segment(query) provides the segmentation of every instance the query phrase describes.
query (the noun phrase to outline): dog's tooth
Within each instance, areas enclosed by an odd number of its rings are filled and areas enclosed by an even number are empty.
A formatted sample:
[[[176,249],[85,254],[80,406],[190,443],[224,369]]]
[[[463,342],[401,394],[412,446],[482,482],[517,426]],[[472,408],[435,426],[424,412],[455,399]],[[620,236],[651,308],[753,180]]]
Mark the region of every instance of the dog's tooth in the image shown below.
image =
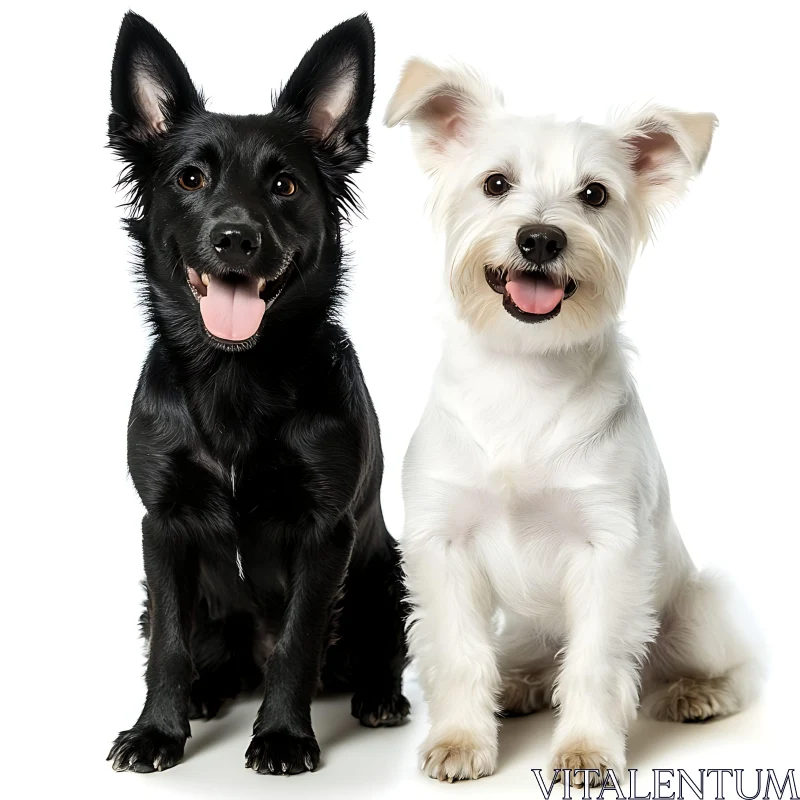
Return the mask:
[[[201,277],[201,281],[205,286],[209,286],[210,282],[210,279],[208,274],[207,273],[203,273]]]
[[[266,279],[262,277],[259,281],[258,286],[258,290],[259,292],[263,291],[266,287]]]

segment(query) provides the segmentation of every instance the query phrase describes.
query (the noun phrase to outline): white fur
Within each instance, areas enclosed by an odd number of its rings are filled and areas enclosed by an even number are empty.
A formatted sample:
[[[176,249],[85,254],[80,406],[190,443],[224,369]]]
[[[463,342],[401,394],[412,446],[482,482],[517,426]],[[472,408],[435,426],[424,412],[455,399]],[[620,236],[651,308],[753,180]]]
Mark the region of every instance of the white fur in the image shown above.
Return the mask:
[[[409,637],[429,705],[432,728],[421,750],[423,769],[433,777],[450,780],[491,774],[497,764],[497,712],[503,703],[522,713],[553,703],[558,710],[552,757],[552,768],[624,768],[627,729],[639,706],[659,719],[686,719],[733,713],[753,699],[759,680],[756,644],[744,616],[730,610],[731,591],[692,564],[671,515],[667,480],[629,370],[626,345],[617,324],[632,263],[664,205],[677,199],[705,161],[717,119],[709,114],[690,115],[649,106],[604,126],[513,116],[504,111],[501,96],[472,70],[458,67],[445,70],[415,59],[409,63],[387,111],[387,124],[410,123],[419,163],[433,176],[433,214],[445,233],[451,314],[430,400],[408,450],[404,474],[406,525],[402,546],[413,610]],[[484,279],[484,267],[508,268],[522,263],[515,242],[519,227],[537,222],[558,225],[569,237],[559,269],[578,282],[578,291],[552,320],[528,325],[510,316]],[[611,199],[603,209],[585,208],[576,195],[590,180],[606,185]],[[483,182],[498,171],[509,177],[513,189],[503,198],[485,196]]]

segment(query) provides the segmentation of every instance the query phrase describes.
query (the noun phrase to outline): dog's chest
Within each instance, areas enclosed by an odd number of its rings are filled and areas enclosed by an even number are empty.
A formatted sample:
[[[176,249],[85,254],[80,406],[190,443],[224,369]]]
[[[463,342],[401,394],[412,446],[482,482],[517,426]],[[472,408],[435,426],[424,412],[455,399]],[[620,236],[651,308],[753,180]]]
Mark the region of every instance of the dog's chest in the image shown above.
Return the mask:
[[[459,447],[470,452],[471,479],[477,488],[502,496],[517,498],[527,495],[536,495],[556,489],[577,488],[589,479],[578,447],[582,439],[589,435],[591,422],[581,401],[575,398],[575,388],[566,382],[555,383],[550,375],[543,375],[533,367],[517,361],[493,361],[486,359],[465,372],[458,369],[445,371],[438,385],[438,399],[444,408],[458,420],[460,437]]]
[[[480,366],[481,381],[463,373],[440,382],[438,399],[457,420],[460,481],[470,483],[468,493],[473,499],[464,527],[478,551],[502,605],[527,616],[549,618],[560,607],[561,585],[568,552],[585,540],[586,529],[579,510],[584,494],[598,482],[597,463],[585,455],[582,444],[592,433],[592,414],[571,384],[549,382],[548,378],[518,364],[485,363]]]

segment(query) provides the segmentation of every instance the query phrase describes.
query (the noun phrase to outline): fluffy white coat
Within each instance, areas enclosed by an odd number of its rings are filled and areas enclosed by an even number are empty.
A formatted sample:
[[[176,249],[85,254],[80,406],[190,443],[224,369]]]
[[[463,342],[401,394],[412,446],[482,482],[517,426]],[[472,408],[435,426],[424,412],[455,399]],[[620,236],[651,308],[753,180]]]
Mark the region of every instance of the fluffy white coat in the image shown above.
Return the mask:
[[[447,239],[446,277],[452,302],[443,352],[427,407],[407,453],[404,474],[406,525],[401,544],[413,612],[408,632],[429,706],[431,729],[420,753],[424,771],[442,780],[482,777],[496,769],[498,712],[526,713],[552,705],[558,709],[551,764],[575,784],[599,782],[607,768],[624,769],[627,728],[639,709],[661,720],[697,720],[736,712],[755,696],[760,676],[755,636],[729,588],[719,579],[695,569],[672,518],[666,476],[630,373],[625,342],[617,327],[629,271],[656,215],[679,196],[706,159],[717,118],[709,114],[686,114],[654,107],[636,110],[605,126],[516,117],[504,111],[501,95],[469,68],[442,69],[415,58],[408,64],[387,112],[387,124],[409,123],[420,163],[434,177],[433,212]],[[568,236],[567,248],[549,268],[555,281],[576,280],[578,289],[554,318],[531,325],[512,317],[486,280],[485,270],[526,269],[515,238],[522,225],[555,224]],[[600,182],[609,193],[605,207],[589,209],[578,197],[589,182]],[[489,175],[504,175],[511,187],[503,197],[489,196],[484,188]]]

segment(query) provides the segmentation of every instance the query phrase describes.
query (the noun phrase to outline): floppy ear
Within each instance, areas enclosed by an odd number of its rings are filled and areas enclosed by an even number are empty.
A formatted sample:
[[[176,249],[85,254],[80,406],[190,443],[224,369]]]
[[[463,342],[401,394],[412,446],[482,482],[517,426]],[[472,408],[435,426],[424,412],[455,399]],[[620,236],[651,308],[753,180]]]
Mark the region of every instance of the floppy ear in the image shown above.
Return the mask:
[[[663,204],[679,199],[687,187],[689,180],[700,173],[708,155],[717,121],[716,115],[709,113],[686,113],[654,106],[650,106],[620,122],[620,133],[629,153],[630,162],[634,171],[642,200],[653,211]]]
[[[124,158],[128,155],[125,151],[125,145],[148,144],[158,140],[180,115],[203,107],[202,99],[195,88],[183,63],[167,40],[146,20],[133,12],[128,12],[123,19],[117,42],[112,68],[112,84],[111,91],[112,111],[109,118],[109,133],[112,144]]]
[[[503,100],[502,95],[473,70],[461,66],[445,70],[423,59],[412,58],[405,66],[398,85],[388,105],[384,121],[389,128],[405,121],[412,129],[417,155],[424,169],[432,170],[438,167],[451,147],[467,144],[480,123],[487,118],[492,109],[502,108]]]
[[[304,56],[275,102],[275,111],[299,114],[306,122],[309,135],[325,151],[329,158],[350,172],[354,170],[367,159],[368,121],[374,95],[374,35],[372,26],[366,14],[342,22],[320,38]]]

